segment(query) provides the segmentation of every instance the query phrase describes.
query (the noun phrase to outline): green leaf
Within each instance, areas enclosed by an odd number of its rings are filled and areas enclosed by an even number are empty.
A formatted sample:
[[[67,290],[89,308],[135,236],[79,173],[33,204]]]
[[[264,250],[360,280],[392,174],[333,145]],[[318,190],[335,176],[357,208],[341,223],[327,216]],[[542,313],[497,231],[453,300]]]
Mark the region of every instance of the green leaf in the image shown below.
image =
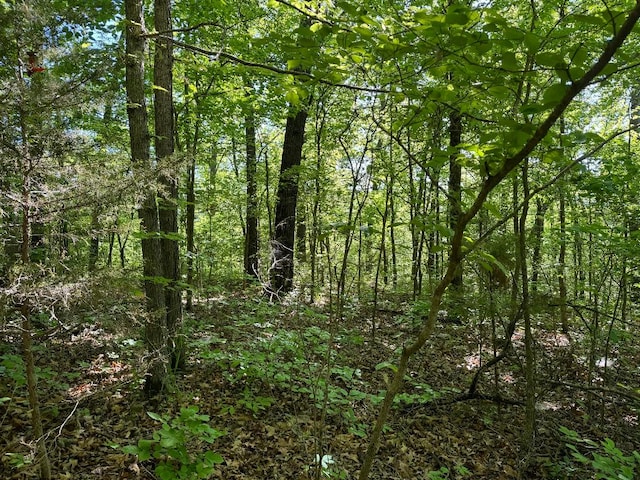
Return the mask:
[[[449,7],[445,16],[445,22],[450,25],[466,25],[469,20],[469,10],[467,6],[461,5],[453,5]]]
[[[287,69],[290,70],[294,70],[301,65],[301,60],[299,59],[292,59],[287,61]]]
[[[617,72],[619,66],[615,63],[608,63],[602,70],[600,73],[602,75],[610,75]]]
[[[553,53],[545,52],[546,53],[541,53],[535,56],[536,63],[541,66],[551,67],[556,68],[559,66],[564,65],[565,63],[563,55],[557,53]]]
[[[339,8],[340,8],[346,13],[350,15],[356,16],[358,14],[358,10],[355,6],[348,2],[344,1],[340,1],[336,3]]]
[[[543,163],[550,164],[560,162],[564,159],[564,151],[560,148],[555,148],[557,149],[552,149],[546,152],[543,157]]]
[[[544,92],[543,97],[543,102],[546,104],[556,104],[566,95],[567,87],[563,84],[555,84],[550,87]]]
[[[291,88],[286,92],[285,97],[286,101],[295,106],[299,105],[300,103],[300,98],[299,96],[296,88]]]
[[[397,370],[397,366],[394,364],[390,362],[386,361],[379,363],[375,366],[375,370],[378,371],[384,369],[389,369],[396,374]]]
[[[506,70],[515,71],[519,69],[519,65],[514,52],[504,52],[502,58],[502,67]]]
[[[521,107],[519,109],[522,114],[527,115],[532,115],[549,109],[549,106],[547,105],[536,103],[529,103],[531,104],[526,104]]]
[[[157,421],[163,422],[164,424],[165,420],[159,414],[152,412],[147,412],[147,415],[151,418]]]
[[[209,463],[214,464],[220,464],[224,462],[224,460],[220,453],[214,452],[209,451],[205,453],[205,458]]]
[[[527,32],[524,37],[523,42],[528,52],[531,53],[536,52],[540,47],[541,41],[539,37],[535,34],[531,32]]]
[[[309,28],[311,32],[315,33],[319,31],[323,28],[323,24],[319,22],[312,24]]]

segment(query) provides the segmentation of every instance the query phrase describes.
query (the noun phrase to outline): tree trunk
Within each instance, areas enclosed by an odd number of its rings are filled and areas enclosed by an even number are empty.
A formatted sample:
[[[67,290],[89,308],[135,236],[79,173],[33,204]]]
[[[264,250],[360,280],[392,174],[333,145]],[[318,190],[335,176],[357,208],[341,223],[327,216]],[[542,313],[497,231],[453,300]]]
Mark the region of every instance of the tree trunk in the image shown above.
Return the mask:
[[[531,293],[535,296],[538,292],[538,285],[541,262],[542,236],[544,232],[544,223],[546,211],[548,207],[548,204],[543,202],[540,198],[536,198],[536,213],[534,225],[532,232],[533,251],[532,258]]]
[[[187,263],[187,277],[186,279],[188,286],[186,302],[186,311],[192,310],[193,298],[194,268],[195,246],[195,241],[194,237],[195,229],[195,203],[196,199],[195,192],[195,176],[196,164],[195,153],[189,152],[189,162],[187,171],[186,214],[186,233]]]
[[[252,105],[248,104],[245,119],[246,170],[246,227],[244,257],[244,264],[245,274],[258,279],[259,273],[259,257],[258,252],[259,246],[258,223],[257,169],[256,142],[255,113]],[[249,90],[251,85],[246,81],[245,87]]]
[[[454,152],[450,154],[449,165],[448,196],[449,204],[449,225],[451,230],[454,231],[458,222],[461,212],[462,207],[461,202],[461,186],[462,168],[457,159],[457,153],[454,149],[459,146],[461,142],[462,128],[462,118],[459,110],[452,110],[449,116],[449,146]],[[451,285],[452,289],[457,293],[461,290],[463,283],[463,275],[461,264],[457,269]]]
[[[178,229],[178,176],[169,165],[165,165],[160,178],[162,185],[159,206],[159,222],[161,231],[162,265],[163,275],[169,282],[165,290],[166,320],[171,367],[175,369],[183,367],[185,360],[183,339],[180,335],[181,317],[181,291],[178,285],[179,275],[179,250],[177,237]],[[172,67],[173,63],[173,48],[172,41],[168,39],[157,39],[154,58],[154,99],[155,151],[159,165],[170,160],[174,153],[174,124]],[[170,32],[172,27],[171,12],[171,0],[154,0],[154,14],[155,30],[159,32]],[[170,37],[171,33],[165,33],[163,37]]]
[[[95,271],[99,254],[99,247],[100,243],[98,231],[100,227],[99,220],[99,216],[98,207],[93,207],[91,214],[91,239],[89,249],[88,268],[90,272]]]
[[[525,333],[525,378],[526,382],[525,395],[525,422],[523,436],[523,458],[529,458],[532,451],[535,434],[536,414],[535,406],[536,402],[536,368],[533,333],[531,323],[527,253],[527,231],[526,227],[529,205],[528,200],[523,206],[519,220],[518,237],[518,261],[521,281],[522,311]],[[522,170],[523,197],[528,199],[530,192],[528,181],[528,159],[524,159]]]
[[[37,376],[32,344],[31,301],[27,298],[23,298],[19,303],[19,313],[21,317],[22,329],[21,337],[22,345],[22,354],[25,367],[25,372],[31,418],[31,423],[38,456],[37,462],[40,470],[40,479],[45,480],[51,479],[51,466],[46,446],[39,400],[37,389]],[[34,211],[32,194],[33,171],[36,163],[30,154],[30,145],[24,109],[20,108],[19,112],[23,151],[24,158],[22,168],[22,189],[21,208],[22,212],[20,250],[20,257],[22,264],[26,267],[32,260],[32,248],[37,247],[42,248],[40,244],[42,237],[34,232],[34,226],[43,226],[42,222],[33,223]]]
[[[294,246],[296,209],[298,196],[298,183],[299,175],[298,168],[301,162],[304,139],[304,133],[307,116],[307,110],[303,107],[294,115],[287,118],[280,173],[276,199],[274,235],[271,245],[270,294],[277,295],[290,291],[293,286],[294,264]]]
[[[162,284],[157,279],[163,277],[161,244],[158,238],[159,224],[155,190],[146,187],[138,212],[143,232],[142,241],[143,273],[148,316],[145,326],[145,338],[149,354],[149,363],[145,386],[145,392],[149,395],[157,394],[163,390],[167,372],[167,358],[165,298]],[[125,0],[126,21],[126,79],[127,109],[132,160],[135,172],[142,177],[150,168],[150,143],[144,85],[144,63],[146,42],[143,36],[144,30],[143,0]]]

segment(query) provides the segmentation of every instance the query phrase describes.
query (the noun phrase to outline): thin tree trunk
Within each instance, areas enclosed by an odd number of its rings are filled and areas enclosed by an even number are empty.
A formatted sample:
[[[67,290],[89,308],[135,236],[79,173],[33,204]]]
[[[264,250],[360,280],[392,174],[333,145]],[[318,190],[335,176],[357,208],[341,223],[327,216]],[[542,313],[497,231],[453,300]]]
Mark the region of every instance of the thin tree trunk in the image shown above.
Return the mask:
[[[148,396],[163,392],[167,374],[167,349],[165,297],[162,285],[157,279],[163,276],[161,245],[157,235],[160,230],[155,191],[146,187],[138,212],[143,232],[142,247],[144,286],[147,304],[147,319],[145,325],[145,339],[149,353],[149,364],[144,388]],[[136,174],[144,179],[150,169],[150,140],[145,96],[144,73],[144,62],[146,46],[143,9],[143,0],[125,0],[126,22],[126,77],[127,109],[132,160]]]
[[[90,272],[95,271],[99,254],[99,249],[100,241],[98,231],[100,227],[99,220],[99,215],[98,208],[94,207],[91,213],[91,239],[89,249],[88,268]]]
[[[39,466],[41,480],[51,480],[51,467],[45,440],[37,388],[37,377],[32,342],[31,306],[29,298],[25,298],[20,302],[19,311],[22,322],[22,352],[25,370],[29,403],[31,414],[31,423],[38,456],[37,462]],[[21,107],[19,111],[24,158],[22,185],[22,220],[21,225],[22,235],[20,247],[20,257],[23,265],[27,266],[31,261],[31,249],[34,245],[33,219],[32,194],[32,177],[34,166],[34,162],[30,154],[29,136],[27,130],[24,111]]]
[[[245,117],[246,172],[246,225],[244,257],[244,266],[245,274],[258,279],[259,273],[259,263],[258,208],[257,185],[256,127],[255,126],[255,116],[253,105],[249,103]],[[249,92],[251,87],[247,81],[245,86]]]
[[[451,231],[455,230],[457,224],[462,211],[461,198],[461,188],[462,168],[457,158],[458,156],[455,151],[450,155],[449,166],[448,194],[449,206],[449,224]],[[462,118],[459,110],[452,110],[449,116],[449,148],[454,149],[460,145],[462,133]],[[463,277],[462,266],[459,266],[454,277],[451,287],[456,293],[460,293],[463,285]]]
[[[531,292],[535,296],[538,292],[538,285],[541,262],[541,253],[544,229],[545,216],[548,206],[549,205],[538,198],[536,200],[536,213],[534,225],[532,232],[533,251],[532,256]]]
[[[320,233],[320,207],[322,191],[321,173],[322,171],[322,146],[323,134],[327,116],[327,109],[323,108],[323,104],[319,99],[316,106],[315,125],[315,156],[314,191],[312,213],[312,232],[310,240],[310,264],[311,276],[310,299],[312,303],[315,301],[315,294],[317,286],[317,269],[318,265],[317,258],[317,254],[320,246],[318,240]]]
[[[532,452],[535,434],[536,412],[535,408],[536,398],[536,368],[534,350],[534,342],[531,321],[527,252],[527,231],[526,227],[529,207],[529,203],[525,202],[523,206],[519,221],[518,242],[518,259],[521,281],[522,311],[525,333],[525,373],[526,387],[524,436],[523,441],[525,458],[529,457]],[[524,159],[522,170],[523,197],[528,198],[530,192],[528,181],[528,159]]]
[[[567,305],[566,267],[566,251],[567,247],[566,234],[566,206],[564,186],[561,182],[559,192],[559,211],[560,233],[560,245],[558,257],[558,281],[560,312],[560,322],[562,330],[565,334],[569,332]]]

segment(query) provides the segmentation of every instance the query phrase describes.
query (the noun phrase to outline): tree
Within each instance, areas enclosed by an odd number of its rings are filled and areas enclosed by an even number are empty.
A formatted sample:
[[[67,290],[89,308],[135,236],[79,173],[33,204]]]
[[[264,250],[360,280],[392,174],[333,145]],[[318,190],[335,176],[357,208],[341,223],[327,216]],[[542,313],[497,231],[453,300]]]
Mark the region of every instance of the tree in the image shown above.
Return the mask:
[[[159,204],[159,226],[162,233],[162,268],[164,276],[168,282],[165,291],[166,322],[168,334],[169,349],[171,357],[170,361],[172,368],[183,368],[185,360],[184,343],[180,333],[182,301],[179,283],[180,276],[178,238],[178,176],[172,164],[174,152],[173,66],[173,46],[171,33],[165,33],[156,40],[154,60],[154,104],[155,152],[159,164],[167,163],[160,177],[162,192]],[[159,32],[172,32],[171,0],[155,0],[154,5],[155,30]]]
[[[138,214],[141,221],[144,286],[148,317],[145,323],[145,339],[150,355],[148,374],[145,383],[145,390],[149,396],[163,391],[166,379],[168,354],[167,348],[165,291],[161,280],[164,274],[162,256],[162,244],[159,237],[160,229],[154,184],[145,185],[144,179],[153,171],[150,162],[150,138],[145,93],[145,69],[144,60],[146,53],[143,4],[143,0],[125,0],[126,77],[127,111],[129,122],[129,135],[134,172],[144,185],[138,210]]]
[[[244,261],[244,270],[247,275],[258,278],[259,274],[259,245],[258,222],[257,171],[256,142],[256,123],[254,107],[252,103],[254,100],[252,93],[252,88],[249,82],[245,81],[246,92],[249,101],[246,107],[245,120],[246,176],[246,227]]]
[[[296,210],[298,198],[299,168],[301,163],[306,124],[310,102],[310,98],[304,98],[309,92],[299,86],[291,90],[294,103],[289,106],[289,113],[287,117],[283,144],[280,170],[276,200],[274,226],[274,235],[271,241],[271,257],[269,294],[277,296],[290,291],[293,287],[294,263],[294,243],[296,224]],[[309,25],[309,19],[303,19],[300,29],[300,35],[304,35]]]
[[[434,330],[443,295],[455,277],[456,271],[469,249],[463,250],[463,240],[466,228],[483,206],[489,194],[517,167],[523,163],[534,150],[550,133],[551,129],[577,96],[588,87],[610,62],[612,58],[628,37],[640,16],[640,3],[636,3],[635,7],[628,11],[622,23],[617,25],[616,33],[605,46],[600,55],[588,69],[584,70],[581,76],[575,79],[568,85],[562,85],[557,95],[546,94],[550,110],[523,140],[523,144],[511,153],[505,152],[494,169],[490,168],[487,176],[479,187],[474,200],[459,218],[451,240],[450,254],[446,272],[432,293],[429,314],[413,342],[404,347],[393,378],[381,407],[377,422],[372,433],[363,465],[359,475],[360,480],[367,479],[378,447],[381,434],[394,398],[401,388],[409,359],[421,349]],[[449,18],[452,24],[465,23],[469,20],[468,11],[461,15],[459,10]]]

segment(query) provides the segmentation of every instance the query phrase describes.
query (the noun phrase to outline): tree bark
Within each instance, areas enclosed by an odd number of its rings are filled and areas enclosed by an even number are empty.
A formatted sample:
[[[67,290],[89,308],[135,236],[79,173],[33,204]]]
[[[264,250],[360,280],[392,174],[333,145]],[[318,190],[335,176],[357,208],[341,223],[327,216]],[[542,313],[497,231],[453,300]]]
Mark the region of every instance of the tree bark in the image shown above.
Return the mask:
[[[169,282],[165,290],[166,322],[171,365],[174,369],[183,367],[185,359],[184,352],[184,341],[180,335],[181,317],[181,291],[178,284],[179,276],[178,218],[178,176],[171,166],[165,164],[160,177],[162,188],[159,205],[159,222],[161,231],[162,265],[163,275]],[[159,165],[170,160],[174,153],[174,122],[172,65],[173,67],[173,47],[170,33],[165,33],[161,39],[157,39],[154,58],[154,99],[155,151]],[[170,0],[154,0],[154,25],[157,32],[170,32],[172,27]]]
[[[246,172],[246,228],[245,241],[244,264],[245,273],[249,276],[256,278],[259,276],[259,261],[258,250],[259,246],[258,225],[257,169],[256,142],[255,113],[252,105],[248,104],[245,119]],[[250,86],[247,81],[245,87],[250,90]]]
[[[276,197],[274,236],[271,243],[272,256],[270,274],[270,294],[277,295],[290,291],[293,287],[294,265],[294,246],[296,209],[298,197],[298,185],[299,175],[298,168],[301,164],[305,125],[308,115],[305,105],[294,115],[290,115],[287,119],[280,172],[278,187]]]
[[[541,262],[540,263],[543,239],[545,215],[548,207],[548,203],[543,202],[539,197],[536,201],[536,212],[534,226],[532,232],[533,252],[532,257],[531,293],[535,296],[538,292],[538,285]]]
[[[143,274],[148,317],[145,324],[145,339],[149,353],[149,364],[144,389],[149,396],[159,393],[163,390],[167,372],[166,318],[164,290],[159,279],[163,276],[161,246],[158,234],[160,230],[156,200],[156,194],[153,188],[145,187],[138,211],[143,233],[142,240]],[[125,4],[126,22],[126,79],[127,109],[132,160],[135,173],[142,179],[150,169],[150,142],[144,84],[144,63],[146,42],[143,36],[144,30],[143,0],[126,0]]]
[[[452,110],[449,116],[449,146],[453,151],[450,156],[449,163],[448,195],[449,205],[449,224],[451,231],[455,231],[462,210],[461,199],[461,188],[462,168],[457,159],[458,155],[455,149],[461,144],[462,128],[462,118],[459,110]],[[461,264],[457,269],[451,285],[457,292],[461,290],[463,283],[463,275]]]

